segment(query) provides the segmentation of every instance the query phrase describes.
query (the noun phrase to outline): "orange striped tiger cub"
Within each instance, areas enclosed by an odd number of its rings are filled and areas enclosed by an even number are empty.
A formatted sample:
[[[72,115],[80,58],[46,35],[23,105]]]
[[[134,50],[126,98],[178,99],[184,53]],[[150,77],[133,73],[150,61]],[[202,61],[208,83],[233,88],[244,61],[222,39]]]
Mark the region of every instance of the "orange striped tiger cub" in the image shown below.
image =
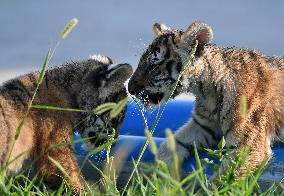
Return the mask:
[[[130,93],[136,96],[148,104],[158,104],[164,102],[170,95],[177,82],[177,87],[173,95],[192,92],[196,97],[196,106],[191,119],[175,133],[177,153],[181,162],[186,157],[192,156],[193,144],[196,143],[197,148],[214,147],[224,135],[227,147],[234,147],[238,150],[244,147],[249,148],[249,153],[244,164],[237,173],[243,174],[246,169],[255,170],[263,161],[271,156],[271,144],[283,135],[284,119],[284,57],[268,57],[254,50],[218,47],[211,43],[213,36],[213,32],[210,26],[202,22],[194,22],[184,31],[171,29],[164,24],[155,24],[153,28],[157,36],[142,56],[137,69],[129,81],[128,89]],[[161,145],[158,156],[170,166],[173,158],[166,142]],[[197,41],[199,42],[193,60],[178,82],[178,77],[183,69],[183,65]],[[247,101],[247,112],[243,118],[240,114],[240,104],[243,96]]]
[[[48,148],[56,145],[66,143],[73,140],[73,129],[76,125],[84,137],[92,136],[89,142],[96,146],[106,140],[107,135],[99,132],[106,132],[101,123],[102,117],[98,117],[91,113],[77,113],[49,110],[32,109],[21,131],[18,139],[13,147],[14,139],[17,127],[27,108],[28,103],[31,99],[39,77],[39,73],[31,73],[16,78],[6,82],[0,88],[0,165],[2,169],[7,166],[6,170],[9,175],[19,171],[25,166],[24,163],[32,164],[35,160],[35,168],[37,173],[42,176],[47,185],[51,188],[56,188],[61,182],[63,175],[52,161],[54,160],[61,164],[64,169],[71,178],[66,179],[75,192],[79,191],[82,187],[80,175],[76,160],[73,154],[72,145],[69,144],[51,149]],[[88,110],[93,110],[99,105],[106,102],[117,102],[127,96],[124,82],[132,75],[132,67],[128,64],[121,64],[113,65],[111,59],[101,56],[97,56],[86,61],[69,63],[63,66],[48,70],[33,103],[35,105],[47,105],[68,108],[78,108]],[[112,127],[117,130],[123,119],[123,114],[108,124],[109,135],[112,135]],[[9,158],[11,162],[9,165],[6,164]],[[93,128],[92,132],[88,131]]]

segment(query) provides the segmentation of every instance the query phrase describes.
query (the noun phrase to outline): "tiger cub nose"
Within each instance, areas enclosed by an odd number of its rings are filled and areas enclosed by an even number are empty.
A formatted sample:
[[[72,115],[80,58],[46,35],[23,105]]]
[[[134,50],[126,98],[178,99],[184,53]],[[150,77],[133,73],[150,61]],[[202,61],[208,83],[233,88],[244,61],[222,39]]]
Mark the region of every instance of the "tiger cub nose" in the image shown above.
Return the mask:
[[[129,81],[128,88],[129,93],[133,95],[139,94],[143,89],[143,85],[137,80],[132,79],[132,80]]]

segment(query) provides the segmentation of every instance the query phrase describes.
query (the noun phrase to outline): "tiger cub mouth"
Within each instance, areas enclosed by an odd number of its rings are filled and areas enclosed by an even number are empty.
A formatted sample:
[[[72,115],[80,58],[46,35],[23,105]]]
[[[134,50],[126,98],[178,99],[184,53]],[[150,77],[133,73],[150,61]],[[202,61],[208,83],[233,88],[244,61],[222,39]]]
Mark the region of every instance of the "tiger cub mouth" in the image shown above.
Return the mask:
[[[167,99],[172,98],[174,98],[180,94],[181,94],[183,86],[181,82],[182,81],[179,81],[176,86],[172,87],[174,88],[169,88],[169,91],[165,92],[154,92],[147,90],[143,90],[136,95],[137,98],[141,100],[146,107],[152,104],[154,105],[158,105],[159,104],[167,101]]]

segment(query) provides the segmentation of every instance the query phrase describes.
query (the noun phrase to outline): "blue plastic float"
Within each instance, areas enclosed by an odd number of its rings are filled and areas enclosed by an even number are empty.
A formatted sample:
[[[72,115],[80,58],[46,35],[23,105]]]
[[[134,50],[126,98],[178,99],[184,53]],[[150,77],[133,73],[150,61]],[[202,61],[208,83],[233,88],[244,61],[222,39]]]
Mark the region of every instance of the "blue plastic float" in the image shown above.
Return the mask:
[[[111,153],[113,156],[117,152],[121,150],[127,152],[126,161],[130,163],[138,158],[143,145],[146,140],[145,134],[144,132],[145,128],[143,119],[137,105],[131,99],[128,103],[128,109],[126,117],[121,127],[120,132],[119,138],[115,145],[112,148]],[[165,129],[168,128],[174,132],[185,123],[188,121],[191,116],[194,105],[194,100],[170,100],[167,105],[161,118],[154,132],[153,138],[158,147],[163,142],[165,138]],[[269,162],[273,163],[273,171],[269,171],[267,174],[270,179],[272,178],[279,180],[283,177],[284,155],[284,146],[277,146],[273,148],[273,159]],[[147,120],[149,126],[151,126],[157,114],[161,112],[164,106],[165,105],[161,105],[160,108],[156,108],[150,111],[145,111],[144,113]],[[192,167],[195,166],[195,161],[193,157],[192,157],[184,161],[183,165],[183,169],[186,173],[192,171]],[[154,161],[154,156],[148,146],[145,152],[141,161],[150,163]],[[95,162],[99,162],[105,159],[106,155],[105,151],[102,151],[91,157],[90,159]],[[75,143],[75,153],[83,155],[87,153],[82,146],[82,143]],[[199,157],[203,158],[206,157],[206,153],[201,152]],[[275,177],[277,172],[279,172],[279,176]],[[79,138],[78,134],[75,138]],[[211,173],[209,170],[207,172]]]

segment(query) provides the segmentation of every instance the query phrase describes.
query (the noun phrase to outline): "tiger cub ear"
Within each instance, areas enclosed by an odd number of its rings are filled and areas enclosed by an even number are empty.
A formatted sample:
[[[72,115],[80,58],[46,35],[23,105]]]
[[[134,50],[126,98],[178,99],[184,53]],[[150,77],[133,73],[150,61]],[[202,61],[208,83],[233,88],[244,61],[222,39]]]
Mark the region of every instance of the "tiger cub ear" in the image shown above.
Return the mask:
[[[153,30],[155,34],[157,37],[161,35],[166,33],[167,32],[171,30],[171,29],[164,24],[155,23],[153,26]]]
[[[107,56],[98,54],[94,54],[96,55],[91,55],[89,58],[92,60],[96,61],[100,63],[107,64],[113,64],[113,62],[111,58]]]
[[[198,43],[198,48],[201,47],[202,47],[206,44],[211,43],[211,42],[213,38],[213,31],[211,27],[207,24],[203,22],[197,21],[190,25],[181,37],[181,42],[189,44],[194,44],[196,41],[197,39]],[[193,47],[191,46],[186,46],[189,47]]]

